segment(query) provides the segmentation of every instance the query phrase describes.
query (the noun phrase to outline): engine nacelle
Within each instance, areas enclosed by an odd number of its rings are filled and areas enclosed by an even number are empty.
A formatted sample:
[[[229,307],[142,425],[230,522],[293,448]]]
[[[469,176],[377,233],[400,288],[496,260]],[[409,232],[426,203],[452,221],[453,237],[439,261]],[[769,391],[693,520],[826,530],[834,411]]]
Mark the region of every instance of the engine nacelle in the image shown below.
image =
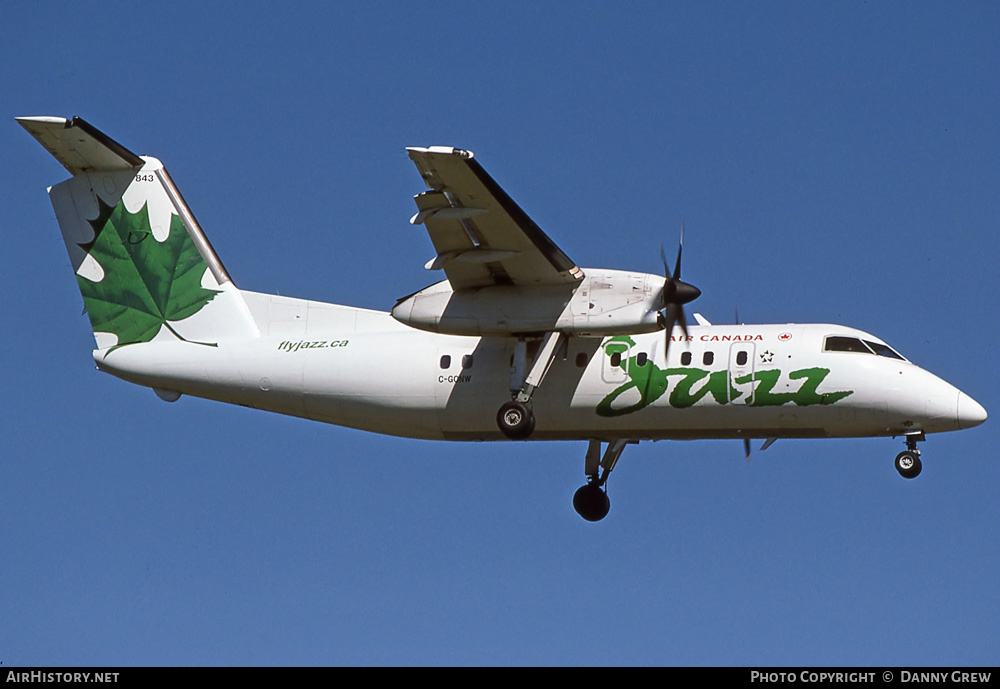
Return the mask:
[[[656,313],[662,307],[661,296],[664,278],[656,275],[608,270],[586,269],[583,281],[575,286],[562,285],[538,287],[492,286],[455,292],[446,279],[397,302],[391,313],[398,321],[419,329],[444,334],[475,336],[512,336],[554,331],[580,336],[602,337],[610,335],[652,332],[661,329]]]

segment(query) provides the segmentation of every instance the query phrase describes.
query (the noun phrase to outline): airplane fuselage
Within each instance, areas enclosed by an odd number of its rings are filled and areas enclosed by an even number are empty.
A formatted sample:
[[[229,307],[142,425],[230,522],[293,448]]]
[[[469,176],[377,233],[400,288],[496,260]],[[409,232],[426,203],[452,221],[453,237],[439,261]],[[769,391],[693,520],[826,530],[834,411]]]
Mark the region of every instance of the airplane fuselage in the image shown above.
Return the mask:
[[[533,402],[537,425],[532,440],[738,438],[889,436],[955,430],[976,425],[981,408],[953,386],[902,358],[871,351],[829,350],[830,337],[885,346],[879,339],[848,327],[820,324],[690,326],[686,339],[677,328],[665,362],[663,356],[665,340],[663,332],[596,338],[569,337]],[[156,390],[167,399],[178,392],[365,430],[407,437],[452,440],[506,440],[494,422],[495,407],[504,400],[515,339],[450,336],[416,330],[398,323],[387,313],[283,297],[242,292],[257,321],[268,325],[258,338],[218,342],[212,347],[167,337],[94,353],[99,369]],[[267,315],[282,312],[282,319],[269,319]]]

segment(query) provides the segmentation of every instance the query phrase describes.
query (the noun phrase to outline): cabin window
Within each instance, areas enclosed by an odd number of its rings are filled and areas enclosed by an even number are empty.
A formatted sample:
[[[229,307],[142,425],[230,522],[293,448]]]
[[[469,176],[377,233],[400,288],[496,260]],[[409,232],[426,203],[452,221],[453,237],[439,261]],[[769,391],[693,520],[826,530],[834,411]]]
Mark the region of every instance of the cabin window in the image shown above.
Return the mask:
[[[463,355],[462,360],[462,369],[468,369],[472,368],[473,364],[473,355],[469,354],[467,355]]]
[[[644,352],[642,352],[637,355],[636,360],[636,364],[641,367],[646,365],[647,361],[647,354]]]
[[[824,351],[858,352],[861,353],[873,353],[859,338],[840,336],[828,336],[825,342]]]
[[[621,352],[616,352],[611,355],[610,362],[613,367],[618,367],[621,363]]]
[[[588,360],[588,356],[586,352],[581,352],[576,355],[576,366],[579,368],[585,368]]]
[[[708,351],[703,354],[703,364],[707,366],[712,365],[714,361],[714,352]]]
[[[448,369],[451,364],[451,359],[450,355],[442,355],[440,359],[440,369]]]
[[[680,360],[682,365],[686,366],[690,365],[692,360],[692,356],[691,352],[686,351],[681,354]]]
[[[746,351],[738,351],[736,358],[736,364],[740,366],[746,365],[748,359],[748,355]]]

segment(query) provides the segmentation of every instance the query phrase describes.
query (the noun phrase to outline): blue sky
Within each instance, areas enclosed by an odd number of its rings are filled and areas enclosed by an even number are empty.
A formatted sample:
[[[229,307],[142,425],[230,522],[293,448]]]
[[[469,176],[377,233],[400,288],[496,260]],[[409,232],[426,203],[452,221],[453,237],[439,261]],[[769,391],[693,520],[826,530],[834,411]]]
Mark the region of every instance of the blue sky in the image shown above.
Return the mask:
[[[1000,400],[995,352],[1000,204],[1000,7],[995,3],[328,3],[255,4],[10,2],[0,30],[3,227],[8,243],[3,298],[5,374],[0,471],[0,661],[5,665],[385,664],[992,665],[1000,663],[1000,519],[996,421]],[[442,144],[467,148],[578,265],[660,272],[659,244],[671,248],[686,224],[684,276],[704,291],[694,310],[723,323],[738,309],[745,322],[835,322],[870,331],[977,399],[995,417],[974,430],[928,437],[921,477],[904,482],[891,466],[903,443],[888,439],[780,441],[745,463],[739,441],[660,442],[628,447],[609,484],[612,514],[598,525],[581,521],[569,504],[583,477],[584,443],[449,444],[391,438],[187,398],[173,404],[94,370],[93,340],[44,187],[65,179],[65,171],[12,120],[16,115],[80,115],[134,151],[162,159],[239,287],[380,309],[436,279],[421,268],[433,251],[424,231],[406,224],[422,184],[403,147]]]

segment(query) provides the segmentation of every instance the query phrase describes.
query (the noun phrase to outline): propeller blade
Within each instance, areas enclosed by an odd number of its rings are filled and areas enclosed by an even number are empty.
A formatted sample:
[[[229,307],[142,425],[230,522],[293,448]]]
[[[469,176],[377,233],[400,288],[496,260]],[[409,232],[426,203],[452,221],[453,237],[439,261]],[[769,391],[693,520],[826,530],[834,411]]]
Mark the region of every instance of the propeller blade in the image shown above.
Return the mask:
[[[660,255],[663,265],[665,274],[667,281],[671,281],[672,279],[664,249],[661,242],[660,251]]]
[[[677,307],[677,321],[680,325],[686,339],[688,335],[687,324],[685,314],[682,307]]]
[[[672,331],[677,321],[677,313],[680,307],[669,302],[666,306],[660,316],[661,323],[664,329],[665,337],[664,362],[669,365],[667,358],[672,335]]]
[[[746,462],[750,460],[751,453],[750,442],[750,438],[744,438],[743,440],[744,450],[746,458]]]
[[[673,277],[677,280],[680,280],[680,275],[681,257],[683,246],[685,227],[684,219],[682,219],[677,258],[675,270]]]
[[[696,287],[680,280],[684,232],[684,224],[682,220],[681,234],[673,273],[671,273],[662,243],[660,247],[660,257],[663,264],[664,274],[664,282],[661,294],[662,310],[658,316],[658,322],[664,330],[665,340],[664,360],[666,361],[674,325],[679,324],[685,337],[688,337],[687,319],[682,306],[701,296],[701,291]]]

